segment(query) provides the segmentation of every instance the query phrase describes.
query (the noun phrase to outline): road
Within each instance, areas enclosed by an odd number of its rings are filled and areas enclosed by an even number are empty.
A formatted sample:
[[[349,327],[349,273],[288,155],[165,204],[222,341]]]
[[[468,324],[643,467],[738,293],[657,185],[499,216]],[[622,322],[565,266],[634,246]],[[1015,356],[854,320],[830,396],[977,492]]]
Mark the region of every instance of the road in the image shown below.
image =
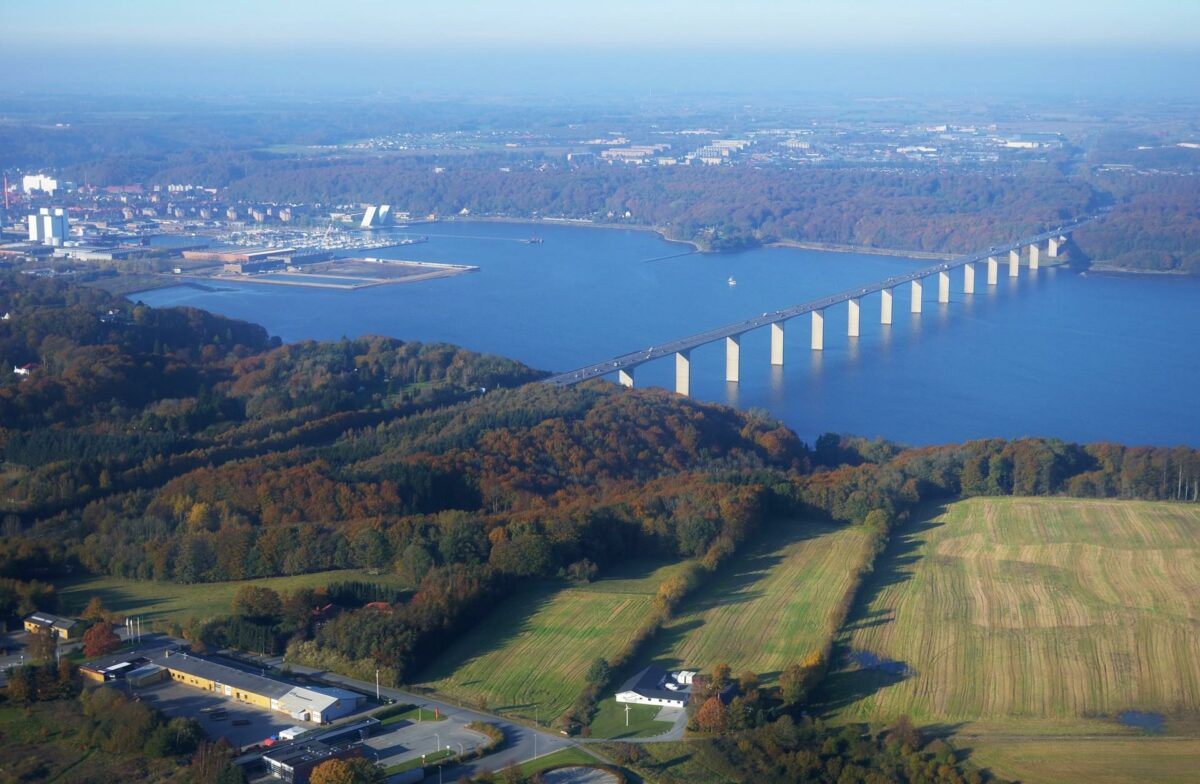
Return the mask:
[[[877,292],[894,288],[902,284],[983,261],[992,256],[997,256],[1071,232],[1081,226],[1096,220],[1098,216],[1090,216],[1065,225],[1056,229],[1000,246],[993,246],[984,252],[948,260],[932,266],[818,299],[729,324],[662,344],[608,359],[546,378],[542,383],[560,386],[570,386],[589,379],[632,368],[643,363],[679,352],[686,351],[728,337],[733,337],[773,323],[777,323]]]
[[[464,723],[479,721],[500,727],[505,734],[507,744],[497,752],[465,764],[447,767],[443,772],[444,781],[454,782],[465,776],[473,776],[485,770],[494,771],[566,748],[580,746],[576,742],[561,735],[536,730],[494,715],[480,712],[447,703],[427,696],[387,687],[379,687],[380,695],[402,702],[438,710],[442,715],[452,721]],[[287,668],[293,672],[315,676],[330,683],[340,684],[359,691],[374,693],[376,686],[372,683],[314,668],[288,663]],[[280,667],[285,663],[279,656],[260,660],[265,666]]]

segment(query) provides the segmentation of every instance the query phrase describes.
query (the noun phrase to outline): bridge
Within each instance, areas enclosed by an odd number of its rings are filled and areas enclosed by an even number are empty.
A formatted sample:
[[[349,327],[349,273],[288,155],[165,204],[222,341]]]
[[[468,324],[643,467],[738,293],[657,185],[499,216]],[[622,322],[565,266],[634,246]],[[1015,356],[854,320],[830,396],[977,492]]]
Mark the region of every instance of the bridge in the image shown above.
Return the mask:
[[[848,310],[847,336],[859,337],[862,298],[880,293],[880,323],[892,324],[894,290],[907,283],[911,288],[910,309],[913,314],[921,314],[924,281],[937,276],[938,303],[949,303],[952,271],[961,269],[963,273],[962,292],[973,295],[976,284],[976,264],[986,264],[986,285],[997,285],[1003,256],[1007,255],[1007,276],[1019,278],[1023,255],[1028,270],[1037,270],[1040,264],[1042,243],[1046,243],[1046,257],[1055,259],[1072,231],[1098,218],[1089,216],[1046,232],[1005,245],[991,247],[986,252],[960,257],[909,273],[733,323],[634,352],[614,357],[549,377],[542,382],[558,386],[568,386],[616,372],[621,385],[633,387],[635,370],[638,366],[674,354],[676,370],[675,391],[686,396],[690,391],[690,352],[697,347],[724,340],[726,348],[726,381],[739,382],[741,336],[753,330],[769,326],[771,330],[770,361],[772,365],[783,366],[785,322],[809,313],[811,319],[810,348],[815,351],[823,350],[825,310],[846,302]]]

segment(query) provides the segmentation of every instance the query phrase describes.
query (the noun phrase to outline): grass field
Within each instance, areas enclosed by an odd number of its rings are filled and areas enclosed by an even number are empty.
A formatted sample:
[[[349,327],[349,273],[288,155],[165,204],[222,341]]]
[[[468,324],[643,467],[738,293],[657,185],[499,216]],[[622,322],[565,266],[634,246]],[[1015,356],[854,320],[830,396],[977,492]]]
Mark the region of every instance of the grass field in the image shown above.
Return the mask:
[[[609,577],[590,584],[566,587],[562,582],[547,582],[518,589],[478,626],[454,642],[422,676],[416,684],[471,704],[482,698],[489,709],[499,713],[537,719],[546,724],[567,709],[584,684],[586,671],[596,657],[611,657],[621,650],[651,612],[653,596],[660,582],[679,566],[656,567],[645,564],[631,564]]]
[[[864,590],[866,605],[860,605],[843,638],[849,648],[908,666],[909,673],[878,668],[852,669],[832,675],[827,684],[833,709],[841,718],[887,720],[905,712],[922,722],[1012,721],[1019,724],[1104,717],[1130,708],[1178,715],[1200,710],[1200,507],[1149,503],[1054,499],[971,499],[951,505],[940,515],[899,530]]]
[[[282,592],[295,590],[299,588],[324,586],[334,582],[349,581],[376,582],[403,588],[398,578],[390,574],[372,575],[362,570],[352,569],[234,582],[190,584],[150,581],[139,581],[109,577],[85,577],[56,583],[65,614],[76,614],[82,610],[93,595],[99,596],[107,610],[142,617],[148,621],[172,619],[182,622],[190,617],[207,618],[230,613],[232,597],[239,586],[245,584],[261,585]]]
[[[1024,741],[988,740],[965,744],[971,748],[970,760],[973,765],[986,768],[1000,777],[1029,784],[1057,784],[1061,782],[1076,782],[1090,784],[1127,784],[1131,782],[1153,782],[1157,784],[1194,784],[1200,777],[1200,739],[1182,738],[1122,737],[1118,738],[1033,739]]]
[[[735,674],[749,669],[770,682],[788,663],[801,661],[809,651],[820,649],[835,633],[838,620],[833,616],[850,585],[854,567],[860,562],[867,537],[864,529],[810,522],[800,523],[777,522],[692,599],[684,603],[683,612],[666,627],[655,650],[655,660],[667,668],[685,667],[706,670],[719,663],[729,663]]]

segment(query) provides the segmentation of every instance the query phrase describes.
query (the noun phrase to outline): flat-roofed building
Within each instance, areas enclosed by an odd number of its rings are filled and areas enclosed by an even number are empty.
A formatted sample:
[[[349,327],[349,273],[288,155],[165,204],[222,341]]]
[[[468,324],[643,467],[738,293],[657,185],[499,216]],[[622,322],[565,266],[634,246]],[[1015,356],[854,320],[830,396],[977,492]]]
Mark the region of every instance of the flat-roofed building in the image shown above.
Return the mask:
[[[38,611],[24,618],[24,628],[27,632],[34,633],[48,632],[60,640],[70,640],[79,637],[83,631],[83,624],[77,620]]]

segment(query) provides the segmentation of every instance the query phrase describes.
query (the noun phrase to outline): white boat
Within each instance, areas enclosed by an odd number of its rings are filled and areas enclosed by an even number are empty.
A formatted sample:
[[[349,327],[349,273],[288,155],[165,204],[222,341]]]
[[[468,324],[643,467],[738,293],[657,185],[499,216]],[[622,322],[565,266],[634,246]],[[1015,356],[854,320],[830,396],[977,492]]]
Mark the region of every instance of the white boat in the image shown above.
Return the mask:
[[[736,286],[737,284],[735,279],[731,276],[732,277],[729,277],[727,282],[729,286]]]

